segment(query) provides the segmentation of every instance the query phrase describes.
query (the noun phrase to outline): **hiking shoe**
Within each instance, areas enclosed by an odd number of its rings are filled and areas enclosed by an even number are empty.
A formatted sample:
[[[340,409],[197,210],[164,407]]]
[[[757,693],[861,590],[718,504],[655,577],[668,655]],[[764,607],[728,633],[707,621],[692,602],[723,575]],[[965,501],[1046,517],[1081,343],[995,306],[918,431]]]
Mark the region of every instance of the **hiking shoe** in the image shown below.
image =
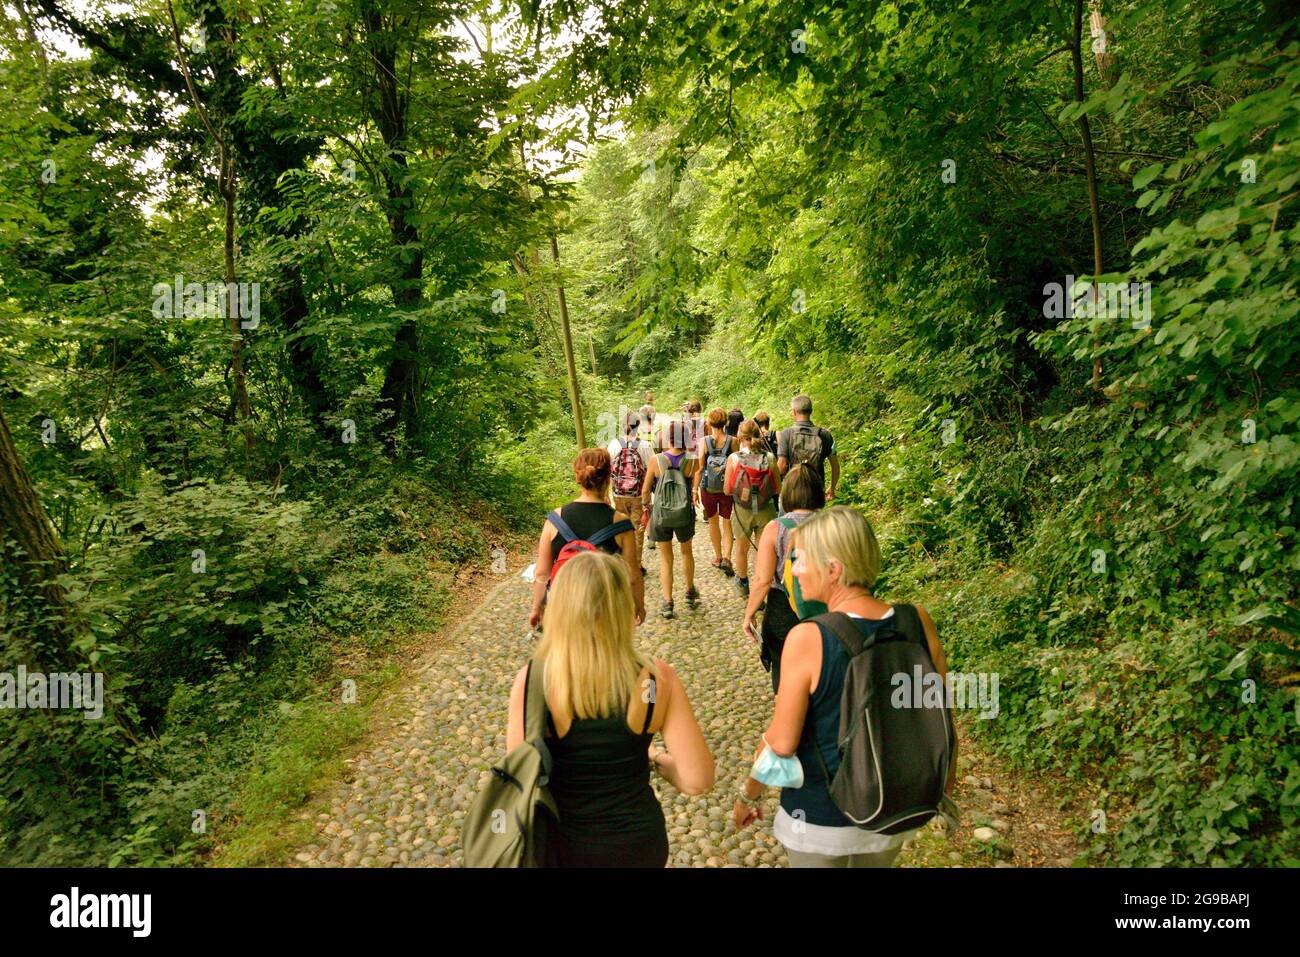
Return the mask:
[[[672,601],[661,602],[660,609],[660,615],[665,619],[670,619],[674,618],[674,610]]]
[[[688,605],[693,608],[698,604],[700,596],[698,590],[693,586],[686,591],[685,596]]]
[[[737,578],[735,584],[738,591],[742,596],[748,597],[749,593],[749,584],[748,579]]]
[[[725,565],[726,559],[719,558],[710,563],[712,567],[725,572]]]
[[[727,577],[734,577],[735,574],[734,569],[729,559],[724,558],[720,560],[721,564],[719,567]]]

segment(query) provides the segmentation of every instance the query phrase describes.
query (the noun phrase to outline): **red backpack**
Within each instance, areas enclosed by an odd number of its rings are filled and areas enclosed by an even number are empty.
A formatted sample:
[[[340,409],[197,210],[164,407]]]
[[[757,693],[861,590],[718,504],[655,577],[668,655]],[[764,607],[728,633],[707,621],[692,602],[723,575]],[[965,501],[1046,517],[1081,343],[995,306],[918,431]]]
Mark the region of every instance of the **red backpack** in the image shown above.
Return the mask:
[[[599,530],[586,539],[579,539],[576,534],[563,518],[558,509],[548,515],[548,519],[565,542],[552,566],[548,580],[548,590],[562,566],[576,554],[586,551],[597,551],[599,546],[621,534],[635,530],[631,522],[625,519],[618,521]]]
[[[752,454],[744,456],[737,455],[735,468],[732,475],[732,486],[731,490],[734,504],[751,511],[758,511],[763,509],[773,497],[771,461],[770,456],[766,455],[757,456],[765,467],[757,467],[745,464],[746,459],[753,460],[756,456]]]
[[[619,496],[641,495],[642,487],[646,472],[646,465],[637,447],[624,442],[612,470],[615,494]]]

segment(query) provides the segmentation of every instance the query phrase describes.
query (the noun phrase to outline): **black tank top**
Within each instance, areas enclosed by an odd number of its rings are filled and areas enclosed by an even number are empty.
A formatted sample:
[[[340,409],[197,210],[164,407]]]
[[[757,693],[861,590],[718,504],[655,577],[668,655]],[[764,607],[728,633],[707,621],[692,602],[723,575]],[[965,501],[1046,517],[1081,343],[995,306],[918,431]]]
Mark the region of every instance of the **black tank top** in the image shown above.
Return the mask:
[[[560,811],[561,830],[570,842],[587,834],[598,838],[618,835],[630,841],[653,839],[666,830],[663,812],[651,786],[647,750],[654,734],[636,734],[627,727],[626,714],[608,718],[573,720],[565,737],[546,739],[555,761],[549,787]]]
[[[573,501],[560,508],[561,517],[570,527],[579,539],[587,539],[598,531],[612,524],[615,510],[606,503]],[[562,535],[556,533],[551,542],[552,563],[558,558],[560,552],[566,543]],[[600,549],[614,555],[621,554],[621,548],[615,538],[600,545]]]

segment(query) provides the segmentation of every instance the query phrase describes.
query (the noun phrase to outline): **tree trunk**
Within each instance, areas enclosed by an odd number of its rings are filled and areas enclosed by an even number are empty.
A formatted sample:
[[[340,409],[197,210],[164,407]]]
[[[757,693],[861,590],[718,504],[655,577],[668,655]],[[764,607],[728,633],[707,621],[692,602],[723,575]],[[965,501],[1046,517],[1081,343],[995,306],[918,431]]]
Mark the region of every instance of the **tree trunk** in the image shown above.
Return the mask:
[[[35,649],[44,660],[41,664],[72,665],[71,640],[76,629],[64,588],[56,579],[68,569],[60,543],[20,459],[3,411],[0,405],[0,546],[7,540],[17,546],[16,565],[20,588],[17,600],[34,598],[43,606],[33,609],[37,618],[52,623],[41,632],[55,640],[49,644],[40,643],[38,633]],[[21,616],[11,614],[14,609],[6,608],[6,617],[17,622]]]
[[[227,296],[227,313],[232,339],[232,371],[233,387],[244,439],[247,464],[251,467],[256,444],[251,417],[251,406],[249,401],[242,354],[243,344],[235,264],[235,174],[233,157],[223,156],[223,165],[229,166],[229,172],[224,175],[223,196],[225,211],[224,259]]]
[[[579,388],[577,379],[565,292],[563,283],[557,283],[558,298],[562,332],[562,339],[566,363],[572,413],[573,413],[577,443],[580,450],[586,448],[585,426],[583,421]],[[560,261],[557,239],[553,232],[550,237],[550,244],[554,263],[558,269]]]
[[[423,255],[418,228],[414,222],[415,199],[407,172],[405,149],[408,98],[399,90],[396,66],[397,31],[394,25],[385,23],[380,9],[373,2],[365,2],[361,11],[366,33],[366,43],[373,70],[378,103],[372,113],[388,154],[382,173],[387,196],[387,216],[395,259],[395,276],[389,281],[395,308],[400,311],[417,309],[423,298]],[[386,411],[380,425],[380,436],[390,453],[396,449],[396,428],[405,421],[407,440],[415,438],[413,417],[419,397],[419,331],[414,319],[403,318],[396,333],[394,346],[380,394],[381,405]]]
[[[1099,278],[1103,272],[1101,227],[1096,175],[1095,156],[1087,114],[1081,114],[1078,120],[1085,152],[1085,162],[1092,231],[1094,262],[1094,274],[1092,286],[1092,294],[1095,300]],[[1074,11],[1073,40],[1071,47],[1074,76],[1074,100],[1081,105],[1085,100],[1081,49],[1083,0],[1075,0]],[[1092,388],[1101,390],[1102,361],[1099,356],[1094,359]]]

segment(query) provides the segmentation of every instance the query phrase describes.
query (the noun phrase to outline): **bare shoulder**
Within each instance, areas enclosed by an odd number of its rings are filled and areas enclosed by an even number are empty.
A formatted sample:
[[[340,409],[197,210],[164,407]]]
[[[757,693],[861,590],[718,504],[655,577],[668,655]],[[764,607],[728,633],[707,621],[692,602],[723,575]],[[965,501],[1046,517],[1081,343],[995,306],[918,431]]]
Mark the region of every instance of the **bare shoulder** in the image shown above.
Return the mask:
[[[782,654],[793,652],[797,655],[807,653],[815,647],[820,649],[821,638],[818,626],[810,620],[797,625],[788,633]]]
[[[658,678],[659,696],[661,700],[672,697],[678,689],[682,689],[680,677],[669,663],[659,658],[652,659],[655,672]]]

